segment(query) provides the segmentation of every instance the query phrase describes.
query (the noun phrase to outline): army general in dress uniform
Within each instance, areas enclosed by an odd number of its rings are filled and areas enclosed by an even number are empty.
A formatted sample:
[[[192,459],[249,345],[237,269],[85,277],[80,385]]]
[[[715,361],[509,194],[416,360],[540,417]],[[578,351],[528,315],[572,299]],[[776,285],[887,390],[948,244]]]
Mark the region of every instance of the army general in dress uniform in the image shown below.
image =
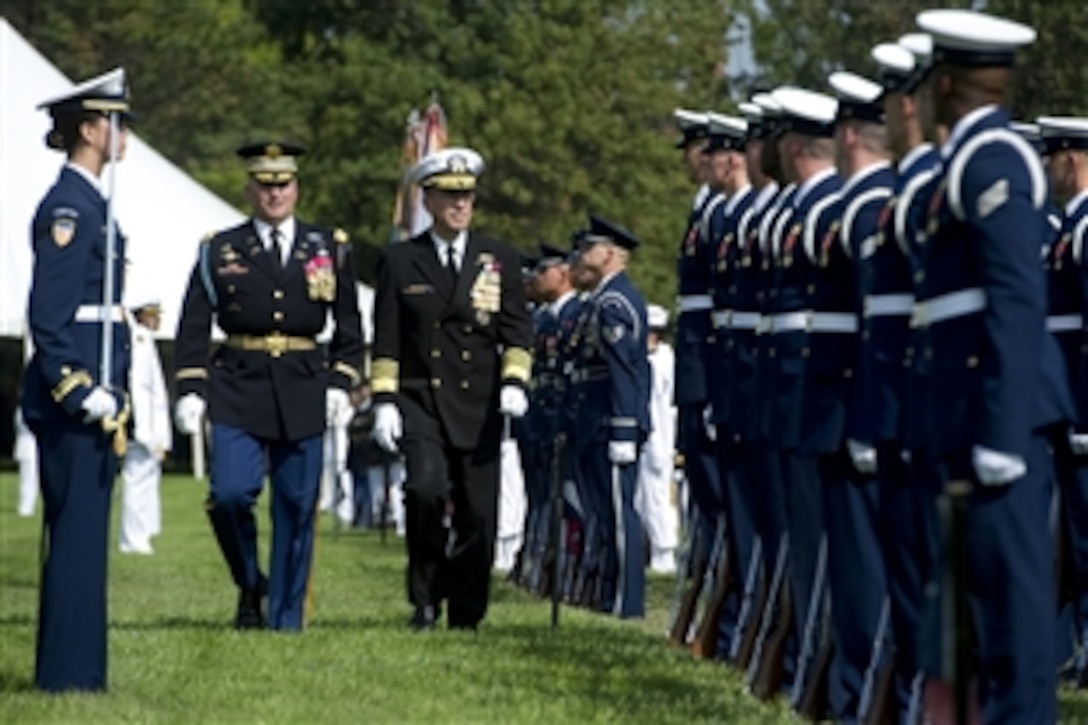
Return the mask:
[[[211,484],[206,510],[240,595],[235,625],[241,629],[265,626],[262,598],[268,595],[268,627],[296,631],[304,626],[303,608],[313,551],[314,514],[322,465],[322,438],[327,419],[336,421],[350,404],[347,391],[359,381],[362,341],[354,267],[346,234],[296,220],[293,210],[298,197],[297,162],[302,148],[280,143],[262,143],[238,149],[250,173],[245,192],[254,212],[251,220],[209,236],[202,245],[189,284],[176,338],[177,423],[183,434],[198,431],[206,407],[212,426]],[[256,521],[252,509],[264,483],[266,455],[272,486],[272,542],[268,579],[258,565]],[[336,324],[326,355],[315,340],[331,312]],[[210,327],[214,318],[228,337],[209,359]]]
[[[507,246],[470,230],[477,178],[484,166],[480,155],[468,148],[448,148],[425,157],[410,171],[409,179],[424,188],[424,203],[434,219],[432,227],[408,241],[387,247],[378,263],[372,386],[376,398],[374,438],[384,449],[403,451],[407,462],[406,503],[408,558],[408,597],[415,610],[409,623],[415,629],[431,629],[440,615],[441,601],[448,600],[448,625],[454,628],[475,628],[487,611],[497,512],[498,465],[503,416],[521,417],[528,410],[526,388],[530,375],[532,332],[520,271],[519,254]]]
[[[105,690],[107,685],[107,550],[112,486],[123,450],[127,414],[128,336],[120,303],[124,239],[114,221],[112,269],[107,271],[109,205],[99,177],[108,161],[123,157],[126,135],[123,127],[128,111],[124,71],[118,68],[38,107],[48,109],[55,125],[46,138],[48,147],[67,153],[67,163],[36,211],[31,229],[34,265],[28,312],[34,352],[25,373],[21,414],[36,438],[44,513],[43,551],[34,685],[44,691]],[[112,273],[112,295],[108,294],[107,272]],[[113,343],[102,341],[108,325]],[[116,114],[120,123],[112,124],[109,115]]]

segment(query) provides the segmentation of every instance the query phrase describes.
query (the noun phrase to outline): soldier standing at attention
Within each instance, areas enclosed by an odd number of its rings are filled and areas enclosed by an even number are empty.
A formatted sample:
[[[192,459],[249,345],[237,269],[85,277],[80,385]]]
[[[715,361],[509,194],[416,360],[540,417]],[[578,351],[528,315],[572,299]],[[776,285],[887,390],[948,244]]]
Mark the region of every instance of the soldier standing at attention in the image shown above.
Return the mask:
[[[432,227],[407,242],[387,246],[378,264],[375,309],[375,333],[372,387],[376,401],[374,438],[384,449],[404,452],[408,471],[405,485],[408,557],[408,599],[415,609],[408,625],[417,630],[435,627],[442,601],[447,599],[449,627],[474,629],[486,614],[496,529],[499,454],[504,416],[523,417],[528,407],[526,388],[530,376],[532,331],[517,251],[471,230],[477,180],[485,165],[479,154],[468,148],[448,148],[425,157],[409,172],[409,179],[423,188],[425,205],[434,219]]]
[[[124,123],[129,109],[124,70],[116,69],[38,107],[48,110],[55,124],[46,137],[47,147],[65,152],[67,159],[58,179],[38,207],[31,228],[34,265],[28,312],[34,353],[25,371],[22,416],[36,438],[44,516],[44,531],[34,686],[47,692],[107,689],[107,601],[106,578],[111,496],[127,425],[128,335],[120,300],[125,241],[115,223],[112,231],[106,226],[112,217],[100,176],[106,164],[123,158],[127,136]],[[106,267],[110,236],[114,244],[110,271]],[[113,345],[102,345],[109,325]],[[112,295],[105,294],[112,281]]]
[[[240,595],[234,626],[244,629],[265,627],[262,599],[268,594],[267,624],[271,629],[298,630],[304,627],[303,606],[313,553],[314,519],[322,466],[322,444],[326,421],[342,420],[351,404],[347,391],[359,382],[362,342],[355,273],[347,235],[298,220],[293,213],[299,196],[296,158],[304,152],[300,147],[271,142],[242,147],[236,153],[246,161],[249,179],[245,189],[253,217],[240,225],[211,235],[203,242],[189,283],[176,336],[177,425],[182,434],[198,432],[206,408],[211,424],[211,475],[207,514]],[[257,523],[252,509],[264,483],[266,454],[272,487],[272,541],[268,579],[257,562]],[[327,356],[315,340],[331,311],[336,323]],[[214,317],[228,338],[209,361],[210,327]]]
[[[1054,722],[1056,715],[1053,614],[1056,610],[1052,540],[1049,528],[1052,471],[1051,434],[1063,429],[1074,414],[1058,346],[1046,330],[1047,292],[1042,264],[1048,191],[1045,174],[1034,150],[1009,128],[1008,100],[1016,48],[1033,43],[1036,31],[1018,23],[970,11],[934,10],[919,14],[918,25],[934,37],[933,66],[925,90],[932,95],[932,124],[947,124],[951,133],[941,149],[943,164],[926,207],[925,238],[913,246],[922,267],[915,279],[913,325],[918,332],[915,359],[919,402],[911,426],[920,433],[911,454],[932,462],[938,474],[931,491],[935,498],[949,482],[971,481],[966,532],[968,592],[973,616],[977,687],[983,722]],[[931,646],[925,663],[927,675],[938,674],[932,646],[941,636],[927,631],[919,640]],[[927,686],[927,707],[935,704],[942,688]],[[933,589],[943,588],[934,571]]]

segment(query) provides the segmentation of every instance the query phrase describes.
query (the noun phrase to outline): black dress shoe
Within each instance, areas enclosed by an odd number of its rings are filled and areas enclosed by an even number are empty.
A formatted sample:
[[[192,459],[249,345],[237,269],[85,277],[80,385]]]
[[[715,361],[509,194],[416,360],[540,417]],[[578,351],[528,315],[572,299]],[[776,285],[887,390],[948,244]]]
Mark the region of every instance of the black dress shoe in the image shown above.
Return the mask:
[[[240,630],[249,629],[260,629],[265,627],[265,619],[263,613],[262,600],[267,590],[266,580],[262,577],[254,589],[240,590],[235,623],[235,628]]]
[[[408,623],[410,628],[416,631],[434,630],[438,616],[434,606],[430,605],[425,605],[416,607]]]

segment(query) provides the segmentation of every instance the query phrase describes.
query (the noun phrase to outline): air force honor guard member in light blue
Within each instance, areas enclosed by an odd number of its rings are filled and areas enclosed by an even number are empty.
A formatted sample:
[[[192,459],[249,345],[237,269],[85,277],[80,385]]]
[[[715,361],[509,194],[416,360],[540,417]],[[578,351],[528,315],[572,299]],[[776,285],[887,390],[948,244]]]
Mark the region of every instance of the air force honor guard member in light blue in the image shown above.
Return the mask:
[[[125,123],[129,108],[124,70],[116,69],[38,106],[50,112],[54,126],[46,137],[46,146],[66,153],[68,162],[36,211],[30,232],[35,261],[29,303],[29,325],[35,352],[25,371],[22,415],[37,441],[44,515],[43,554],[34,685],[48,692],[107,689],[107,547],[112,487],[124,449],[129,405],[126,391],[129,365],[129,339],[122,308],[122,270],[125,242],[117,226],[100,178],[104,167],[123,158],[126,138]]]
[[[322,466],[322,440],[327,421],[340,420],[350,403],[347,391],[359,382],[362,342],[354,266],[347,234],[302,222],[293,215],[298,197],[297,162],[303,148],[272,142],[242,147],[236,152],[246,163],[249,176],[246,191],[253,217],[239,226],[210,235],[202,244],[189,282],[176,337],[177,425],[184,434],[199,431],[206,406],[212,429],[211,477],[207,513],[240,595],[235,626],[244,629],[264,627],[266,621],[261,599],[268,594],[267,624],[271,629],[298,630],[305,626],[304,605],[313,551],[314,515]],[[265,577],[258,562],[256,521],[252,509],[264,483],[266,454],[272,487],[272,537],[269,578]],[[326,354],[314,340],[331,314],[336,325]],[[209,360],[210,331],[213,318],[228,337]]]
[[[577,413],[574,432],[576,477],[598,513],[606,547],[600,608],[623,618],[644,616],[645,577],[642,525],[633,503],[637,483],[639,450],[650,431],[649,409],[650,379],[647,342],[647,314],[645,304],[625,272],[628,257],[640,242],[627,231],[599,217],[591,217],[588,232],[579,242],[580,250],[576,264],[579,280],[596,279],[586,305],[590,306],[580,346],[580,358],[576,363],[572,389]]]
[[[1064,531],[1067,588],[1064,593],[1071,605],[1074,637],[1079,645],[1079,654],[1069,674],[1078,688],[1088,688],[1088,355],[1084,353],[1087,334],[1084,322],[1088,313],[1088,277],[1084,257],[1088,234],[1088,118],[1042,117],[1037,120],[1049,160],[1048,166],[1055,195],[1064,201],[1061,235],[1049,251],[1046,259],[1050,302],[1046,326],[1058,340],[1064,355],[1078,417],[1078,424],[1070,434],[1066,446],[1063,441],[1055,446],[1055,452]]]
[[[924,455],[936,464],[941,483],[972,481],[966,522],[967,586],[975,632],[977,690],[984,722],[1054,722],[1056,717],[1053,544],[1049,524],[1052,471],[1050,445],[1055,435],[1064,437],[1073,408],[1058,346],[1046,330],[1047,294],[1041,259],[1047,227],[1048,186],[1036,151],[1009,128],[1008,101],[1015,50],[1036,40],[1033,28],[971,11],[936,10],[919,13],[917,24],[934,37],[934,64],[927,85],[936,122],[948,124],[952,132],[941,150],[944,165],[927,208],[926,235],[915,247],[923,272],[915,278],[914,326],[920,332],[915,356],[921,401],[915,425],[923,434],[913,455]],[[935,681],[927,690],[927,707],[936,706],[943,690]],[[928,653],[927,674],[937,675],[937,658]],[[941,639],[926,631],[922,641],[932,646]],[[935,575],[931,586],[940,591],[942,584]]]

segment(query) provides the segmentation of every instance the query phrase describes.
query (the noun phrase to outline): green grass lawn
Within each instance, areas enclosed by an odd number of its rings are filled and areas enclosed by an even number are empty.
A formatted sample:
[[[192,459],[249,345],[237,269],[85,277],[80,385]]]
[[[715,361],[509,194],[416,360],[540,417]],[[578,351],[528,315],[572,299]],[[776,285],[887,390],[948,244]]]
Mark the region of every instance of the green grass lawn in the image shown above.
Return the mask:
[[[414,635],[405,626],[409,612],[403,593],[404,544],[392,535],[384,547],[376,534],[345,533],[334,540],[331,521],[322,521],[315,566],[316,611],[309,630],[300,635],[259,632],[237,633],[230,627],[237,598],[203,513],[204,484],[179,476],[168,477],[162,488],[164,533],[156,539],[154,557],[117,555],[115,524],[110,567],[110,693],[103,695],[45,696],[31,689],[36,608],[39,519],[21,520],[15,514],[15,479],[0,473],[0,718],[7,722],[550,722],[794,722],[783,704],[762,705],[744,694],[740,677],[719,665],[696,662],[666,646],[662,632],[673,582],[667,579],[651,579],[647,621],[633,624],[565,608],[559,632],[549,631],[549,606],[496,579],[490,614],[478,634],[443,631]],[[1063,695],[1063,720],[1088,723],[1088,699]],[[267,551],[267,499],[262,499],[262,557]]]

